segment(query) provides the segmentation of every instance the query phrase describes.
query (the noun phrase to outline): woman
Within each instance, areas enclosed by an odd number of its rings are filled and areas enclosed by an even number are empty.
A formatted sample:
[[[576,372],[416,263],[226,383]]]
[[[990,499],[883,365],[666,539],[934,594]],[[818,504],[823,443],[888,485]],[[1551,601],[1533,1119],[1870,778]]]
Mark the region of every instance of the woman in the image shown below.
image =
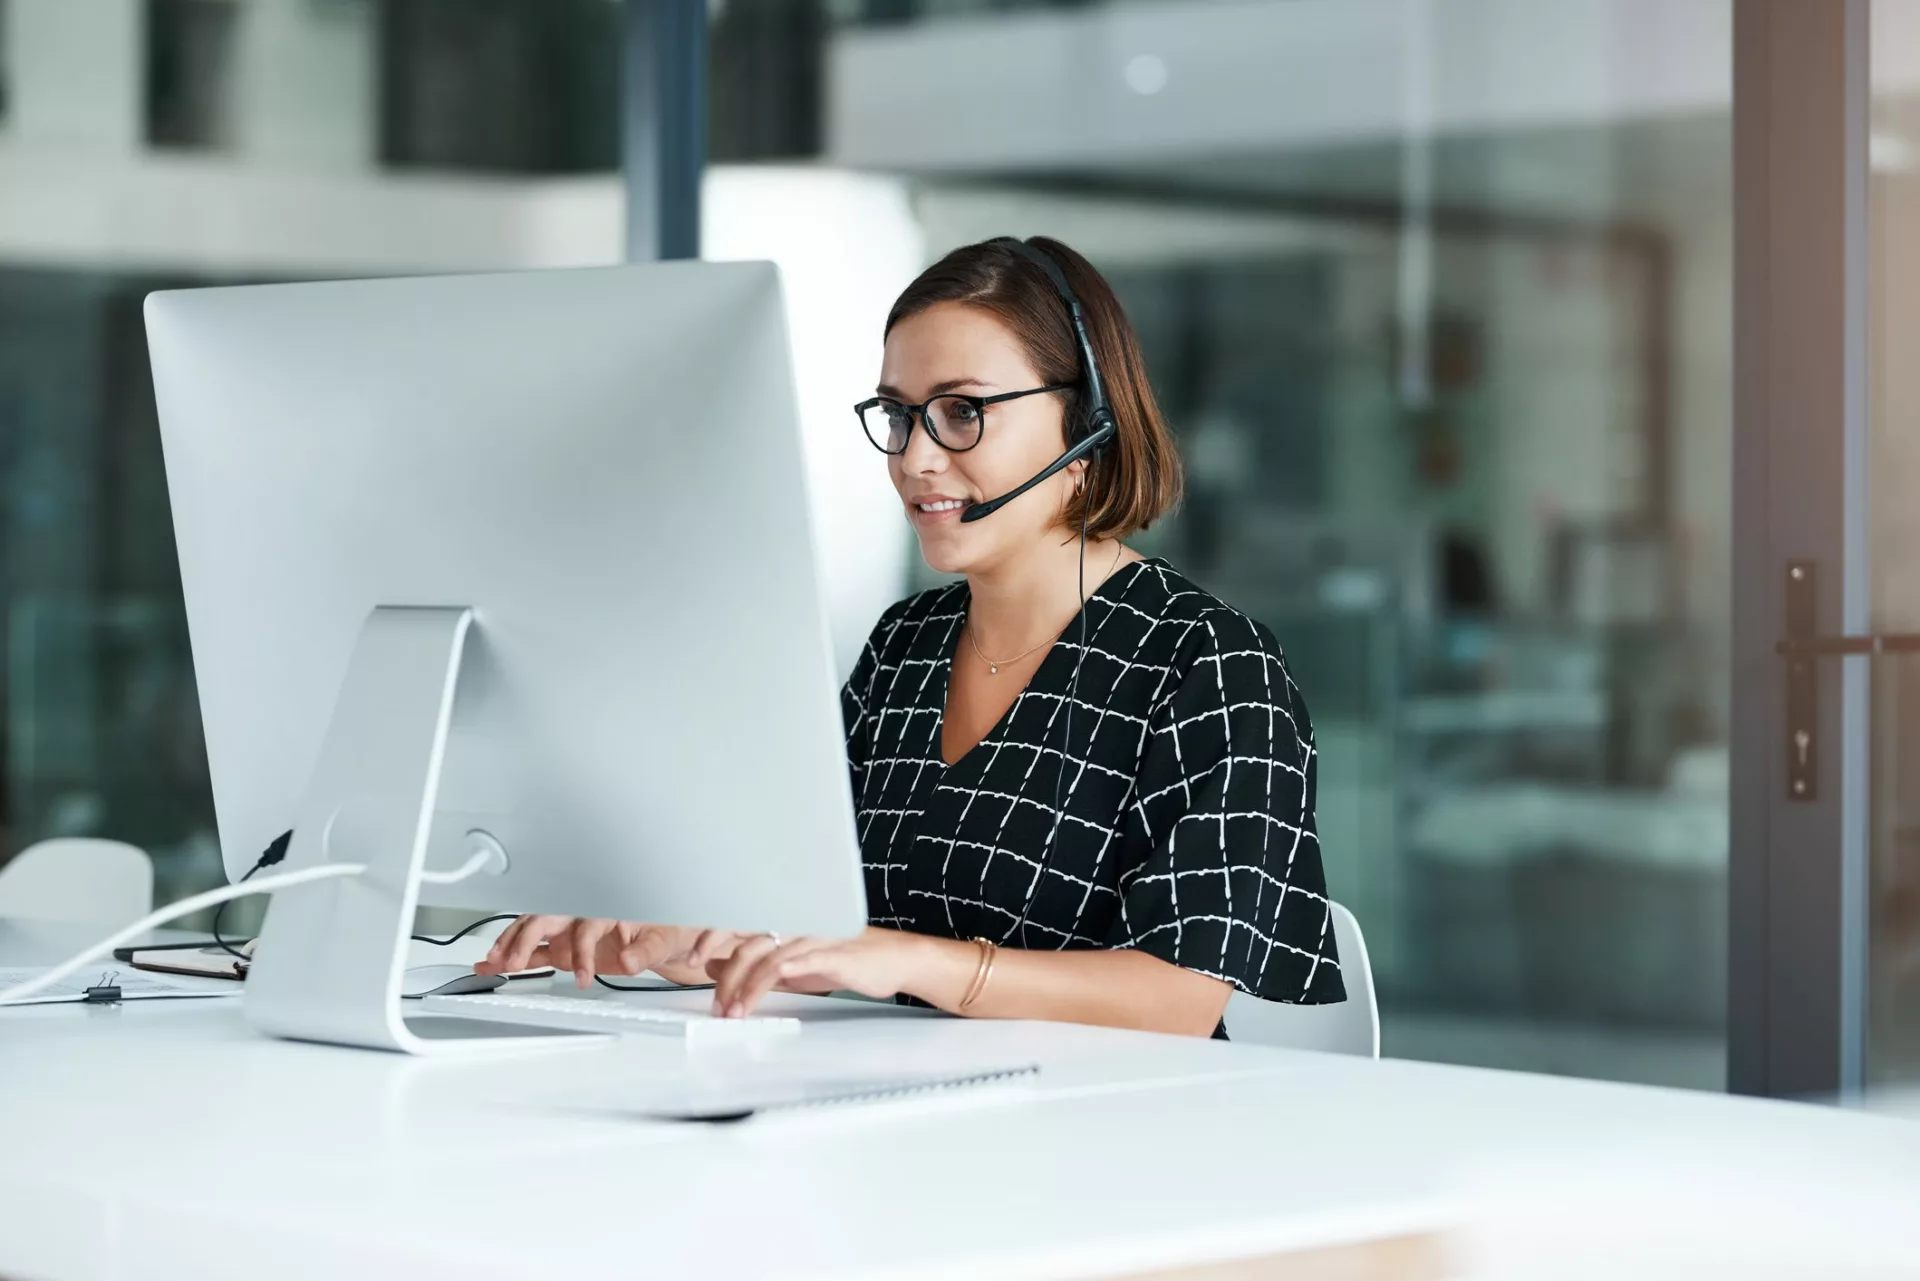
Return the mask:
[[[594,974],[653,970],[682,983],[713,977],[717,1015],[743,1017],[770,989],[911,998],[965,1016],[1068,1021],[1216,1036],[1230,992],[1313,1004],[1343,999],[1314,822],[1315,753],[1308,713],[1269,631],[1121,541],[1167,511],[1180,495],[1179,457],[1151,392],[1132,328],[1104,278],[1066,245],[1039,238],[964,246],[928,269],[901,295],[888,318],[878,395],[857,407],[868,436],[881,451],[928,565],[965,580],[900,602],[884,613],[842,694],[871,925],[855,940],[794,939],[550,917],[521,918],[504,933],[480,968],[494,972],[550,963],[587,983]],[[968,521],[966,511],[1012,492],[1012,499]]]

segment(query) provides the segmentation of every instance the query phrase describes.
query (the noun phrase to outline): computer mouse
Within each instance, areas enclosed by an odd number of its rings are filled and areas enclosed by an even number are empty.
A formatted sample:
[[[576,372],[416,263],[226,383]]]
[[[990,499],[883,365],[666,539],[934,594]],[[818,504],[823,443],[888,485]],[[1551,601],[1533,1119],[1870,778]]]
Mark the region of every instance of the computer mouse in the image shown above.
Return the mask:
[[[456,964],[435,964],[408,968],[403,973],[402,994],[405,999],[417,999],[430,995],[460,995],[492,991],[507,982],[503,976],[476,974],[470,967]]]

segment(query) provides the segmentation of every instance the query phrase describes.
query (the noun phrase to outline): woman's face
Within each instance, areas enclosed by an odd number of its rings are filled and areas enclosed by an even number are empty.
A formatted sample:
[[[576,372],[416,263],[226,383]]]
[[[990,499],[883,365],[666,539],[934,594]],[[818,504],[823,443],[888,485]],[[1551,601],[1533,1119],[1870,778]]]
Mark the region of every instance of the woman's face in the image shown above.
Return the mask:
[[[951,453],[934,442],[917,417],[904,454],[889,456],[889,472],[930,567],[941,572],[967,574],[1007,564],[1038,544],[1058,523],[1084,464],[1074,464],[991,515],[969,524],[959,520],[964,507],[1011,491],[1053,461],[1065,448],[1064,414],[1069,393],[1049,393],[986,406],[979,444],[965,452]],[[948,391],[989,396],[1044,386],[1012,331],[991,313],[959,303],[938,303],[896,324],[886,340],[877,394],[910,405]]]

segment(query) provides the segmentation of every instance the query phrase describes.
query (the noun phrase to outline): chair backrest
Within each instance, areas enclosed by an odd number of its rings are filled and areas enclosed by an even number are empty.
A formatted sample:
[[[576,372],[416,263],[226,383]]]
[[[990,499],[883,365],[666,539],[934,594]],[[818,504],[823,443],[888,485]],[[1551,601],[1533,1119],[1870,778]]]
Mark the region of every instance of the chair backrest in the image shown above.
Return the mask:
[[[118,841],[76,838],[48,840],[27,848],[0,867],[0,916],[72,921],[131,922],[153,910],[153,871],[150,857],[139,848]]]
[[[1347,1000],[1338,1004],[1311,1006],[1264,1001],[1236,991],[1230,998],[1224,1018],[1228,1035],[1235,1041],[1277,1047],[1349,1054],[1378,1058],[1380,1043],[1379,1018],[1370,963],[1361,929],[1350,911],[1338,903],[1329,904],[1334,935]]]

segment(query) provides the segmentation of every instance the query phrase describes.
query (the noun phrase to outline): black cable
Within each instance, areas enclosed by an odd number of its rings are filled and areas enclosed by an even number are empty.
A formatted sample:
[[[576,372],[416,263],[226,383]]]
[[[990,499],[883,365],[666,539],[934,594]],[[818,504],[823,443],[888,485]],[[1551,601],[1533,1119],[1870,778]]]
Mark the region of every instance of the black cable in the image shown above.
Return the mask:
[[[293,834],[290,829],[273,840],[252,867],[239,879],[243,883],[265,868],[276,865],[286,858]],[[217,906],[212,924],[211,932],[216,945],[229,954],[242,960],[250,960],[247,954],[228,943],[221,934],[220,927],[225,910],[233,900],[229,900]]]
[[[687,984],[679,984],[670,981],[660,984],[625,985],[612,982],[603,977],[596,975],[595,982],[603,987],[622,992],[660,992],[713,990],[717,985],[715,983]]]
[[[504,913],[485,917],[471,923],[454,934],[443,939],[416,934],[410,936],[412,940],[443,947],[453,944],[481,927],[498,921],[519,919],[519,913]]]
[[[247,954],[227,942],[221,933],[221,921],[227,907],[234,900],[229,900],[220,904],[216,909],[211,927],[211,931],[215,944],[230,955],[244,961],[252,959]],[[257,873],[266,864],[258,862],[239,880],[243,883]]]
[[[1071,723],[1081,665],[1086,650],[1087,596],[1085,585],[1085,565],[1087,538],[1087,503],[1083,503],[1079,545],[1078,593],[1081,604],[1078,621],[1078,647],[1070,681],[1060,762],[1056,777],[1054,804],[1054,823],[1049,835],[1048,846],[1016,926],[1024,949],[1027,945],[1026,927],[1032,908],[1053,860],[1060,831],[1064,824],[1063,801],[1063,784],[1068,752],[1072,746]],[[1013,930],[1009,930],[1002,943],[1012,937]]]

